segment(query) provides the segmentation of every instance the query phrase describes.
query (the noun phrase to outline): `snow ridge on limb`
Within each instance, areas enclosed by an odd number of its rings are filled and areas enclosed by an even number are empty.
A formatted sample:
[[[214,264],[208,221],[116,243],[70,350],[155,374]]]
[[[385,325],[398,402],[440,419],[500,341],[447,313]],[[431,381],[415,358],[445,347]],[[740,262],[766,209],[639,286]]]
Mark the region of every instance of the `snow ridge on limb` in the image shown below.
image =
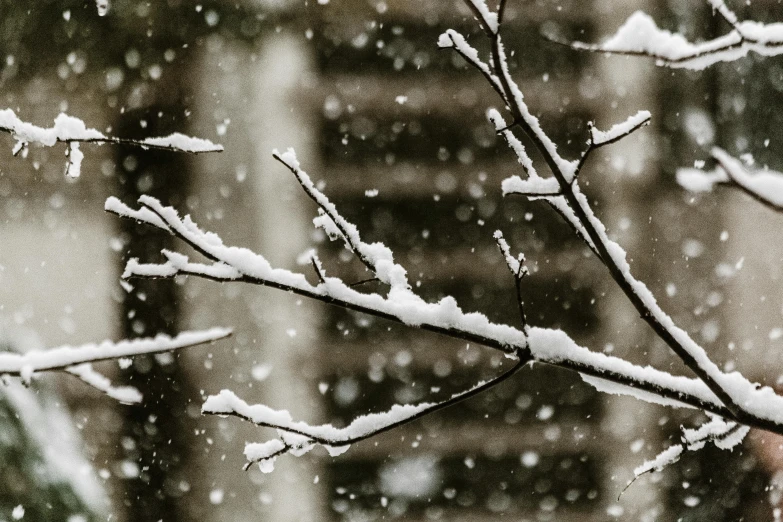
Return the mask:
[[[0,132],[11,134],[16,140],[13,150],[13,155],[26,154],[30,144],[48,147],[61,143],[67,144],[66,152],[67,164],[65,175],[72,178],[80,177],[81,163],[84,156],[80,149],[80,143],[111,144],[120,144],[149,149],[154,149],[197,154],[223,151],[222,145],[215,144],[209,140],[187,136],[179,133],[175,133],[165,137],[155,137],[138,140],[108,136],[93,128],[88,128],[81,119],[62,113],[57,116],[52,127],[44,128],[22,120],[10,109],[1,109],[0,114]]]
[[[229,390],[223,390],[219,394],[208,397],[202,407],[202,414],[225,416],[236,416],[259,426],[277,429],[279,438],[262,443],[251,443],[246,445],[245,454],[249,461],[246,467],[257,462],[264,473],[272,472],[276,457],[287,453],[300,457],[318,445],[324,446],[332,457],[348,451],[351,445],[416,420],[424,416],[472,397],[509,378],[525,365],[527,361],[519,360],[508,370],[494,378],[480,383],[443,401],[408,405],[395,404],[387,411],[359,416],[344,428],[336,428],[330,424],[312,425],[293,419],[287,410],[275,410],[264,405],[249,405]]]
[[[437,44],[438,48],[442,50],[448,49],[452,49],[461,56],[484,76],[493,88],[501,97],[505,99],[505,93],[500,79],[493,73],[488,64],[482,61],[477,50],[470,45],[462,34],[452,29],[449,29],[440,35]]]
[[[573,182],[578,176],[592,153],[599,148],[615,143],[628,136],[637,130],[649,124],[651,119],[651,114],[645,110],[640,110],[634,115],[630,117],[625,121],[614,125],[607,131],[601,131],[597,129],[592,122],[588,122],[588,126],[589,136],[587,149],[582,153],[572,178],[565,177],[566,180]]]
[[[643,110],[639,110],[635,115],[631,116],[625,121],[614,125],[607,131],[602,131],[598,130],[593,126],[590,127],[591,141],[591,145],[596,148],[616,142],[632,133],[636,130],[650,123],[651,115],[649,111]]]
[[[714,147],[711,153],[718,165],[713,171],[706,171],[696,168],[682,168],[677,170],[677,181],[684,188],[692,192],[710,192],[714,186],[720,184],[737,188],[762,204],[778,212],[783,212],[783,173],[766,169],[758,169],[750,172],[743,163],[720,148]]]
[[[490,11],[486,3],[486,0],[468,0],[467,5],[477,14],[477,18],[484,29],[491,34],[497,34],[499,30],[499,13]]]
[[[95,388],[121,403],[126,404],[131,404],[140,403],[143,397],[137,388],[130,386],[113,386],[110,380],[106,377],[93,369],[91,363],[84,363],[79,365],[71,366],[65,369],[66,372],[77,377],[89,385]]]
[[[303,189],[310,198],[315,201],[322,213],[315,221],[316,226],[323,227],[330,237],[339,236],[344,240],[347,248],[352,251],[367,268],[382,282],[389,285],[394,289],[405,291],[410,288],[404,267],[394,262],[392,251],[382,243],[369,244],[362,241],[356,226],[348,221],[339,214],[335,205],[329,201],[328,197],[316,188],[308,174],[301,169],[294,150],[290,147],[286,152],[281,154],[278,150],[273,151],[273,157],[283,164],[293,173]]]
[[[696,428],[690,429],[682,428],[682,443],[671,445],[651,460],[646,461],[634,469],[634,477],[625,487],[620,494],[624,492],[641,476],[648,473],[662,471],[668,466],[678,461],[685,451],[697,451],[703,448],[707,442],[712,442],[719,449],[731,451],[742,442],[749,431],[749,427],[725,420],[716,416],[711,416],[710,420]]]
[[[565,45],[577,50],[649,57],[655,59],[657,65],[675,68],[684,68],[694,70],[702,70],[716,63],[734,61],[745,56],[751,51],[764,56],[772,56],[783,54],[783,23],[766,24],[753,21],[739,21],[735,13],[729,9],[722,0],[708,0],[714,11],[731,25],[731,31],[714,39],[696,43],[692,43],[679,34],[658,28],[654,20],[644,12],[638,11],[631,15],[615,34],[600,44],[592,44],[581,42],[562,42],[550,37],[551,41]]]
[[[20,377],[25,384],[29,384],[35,373],[51,371],[63,371],[76,376],[89,385],[124,403],[133,403],[141,401],[141,394],[134,387],[114,387],[107,378],[93,370],[90,363],[139,355],[159,353],[176,350],[223,339],[231,335],[231,329],[213,328],[208,330],[183,332],[174,337],[161,334],[156,337],[115,342],[107,341],[96,344],[87,344],[79,346],[63,346],[42,351],[38,350],[30,351],[23,354],[12,352],[0,352],[0,375]]]

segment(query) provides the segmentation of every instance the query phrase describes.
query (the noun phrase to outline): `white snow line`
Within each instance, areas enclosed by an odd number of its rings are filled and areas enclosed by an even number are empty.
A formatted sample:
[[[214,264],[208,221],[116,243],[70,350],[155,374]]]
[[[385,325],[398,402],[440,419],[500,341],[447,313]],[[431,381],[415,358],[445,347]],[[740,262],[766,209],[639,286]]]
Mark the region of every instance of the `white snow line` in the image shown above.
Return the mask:
[[[783,54],[783,24],[779,23],[766,24],[753,21],[738,21],[735,14],[729,10],[721,0],[709,0],[714,9],[732,25],[733,29],[726,34],[713,39],[697,43],[690,42],[680,34],[658,28],[653,19],[644,12],[638,11],[631,15],[615,34],[599,45],[580,42],[566,43],[572,48],[590,51],[647,56],[655,59],[658,66],[696,70],[702,70],[716,63],[733,61],[743,57],[752,51],[764,56],[772,56]]]
[[[591,127],[592,144],[595,148],[613,143],[630,134],[641,127],[649,124],[651,117],[650,111],[640,110],[635,115],[631,116],[625,121],[614,125],[607,131],[598,131],[595,127]]]
[[[31,351],[23,354],[8,352],[0,352],[0,374],[25,376],[37,372],[60,370],[85,363],[170,351],[223,339],[231,335],[232,330],[224,328],[213,328],[208,330],[183,332],[173,337],[161,334],[153,338],[123,340],[118,342],[106,341],[96,344],[88,344],[77,346],[62,346],[42,351]]]
[[[29,143],[49,147],[61,143],[67,144],[66,155],[67,159],[65,175],[70,178],[79,178],[81,171],[81,166],[84,155],[80,148],[80,143],[111,144],[120,144],[139,147],[143,149],[151,148],[170,151],[197,154],[223,151],[223,146],[206,139],[196,138],[177,133],[164,137],[156,137],[137,140],[107,136],[94,128],[88,128],[84,122],[78,118],[62,113],[55,118],[53,127],[48,128],[40,127],[22,120],[10,109],[2,109],[0,113],[0,132],[10,133],[16,141],[13,147],[14,156],[22,152],[25,157]],[[99,15],[103,6],[103,15],[108,8],[108,2],[104,0],[97,0]]]
[[[65,371],[77,377],[84,382],[89,385],[104,393],[110,397],[124,404],[131,404],[140,403],[143,397],[137,388],[130,386],[123,386],[115,387],[108,378],[93,369],[91,363],[84,363],[74,366],[67,367]]]
[[[179,133],[175,133],[165,137],[155,137],[138,140],[108,136],[93,128],[88,128],[81,119],[62,113],[55,118],[53,126],[48,128],[40,127],[22,120],[10,109],[2,109],[0,113],[0,131],[12,134],[19,142],[50,147],[58,143],[90,142],[99,144],[108,143],[124,144],[175,151],[195,153],[218,152],[223,150],[222,145],[216,144],[206,139],[189,137]]]

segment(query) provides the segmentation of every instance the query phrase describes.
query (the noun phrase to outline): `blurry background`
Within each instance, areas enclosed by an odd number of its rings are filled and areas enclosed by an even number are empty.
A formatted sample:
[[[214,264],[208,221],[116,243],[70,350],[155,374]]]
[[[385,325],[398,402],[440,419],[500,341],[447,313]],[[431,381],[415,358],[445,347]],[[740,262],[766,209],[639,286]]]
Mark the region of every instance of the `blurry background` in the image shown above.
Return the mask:
[[[101,131],[129,138],[188,132],[226,145],[222,155],[192,156],[86,144],[82,178],[65,180],[63,148],[32,148],[28,158],[12,158],[10,136],[0,148],[0,320],[3,345],[21,350],[222,325],[235,327],[233,339],[173,356],[141,357],[115,377],[140,387],[147,400],[139,407],[121,406],[75,382],[44,377],[29,391],[12,382],[0,402],[0,521],[21,504],[30,520],[342,520],[587,520],[770,520],[781,495],[775,474],[779,441],[753,432],[741,448],[725,453],[708,446],[660,473],[642,478],[617,499],[636,467],[679,438],[679,427],[704,420],[700,415],[598,394],[574,374],[538,365],[480,397],[359,445],[334,460],[322,452],[278,460],[276,473],[242,472],[244,443],[274,436],[237,420],[200,417],[202,397],[228,387],[247,400],[287,409],[303,421],[345,424],[358,414],[445,396],[501,371],[505,361],[492,351],[260,288],[191,280],[138,282],[129,294],[118,283],[127,257],[155,261],[161,248],[182,245],[102,212],[104,199],[113,194],[131,204],[141,194],[155,194],[231,244],[257,249],[278,266],[296,268],[296,255],[317,244],[327,272],[353,282],[367,277],[361,265],[311,227],[316,210],[288,173],[271,159],[271,149],[294,146],[304,167],[369,241],[385,241],[428,300],[454,294],[463,309],[481,311],[495,321],[518,322],[512,280],[491,238],[501,228],[514,249],[526,252],[532,275],[523,282],[530,324],[563,329],[583,346],[675,372],[686,371],[637,316],[602,267],[545,204],[501,198],[500,181],[520,168],[485,119],[485,110],[500,103],[481,77],[452,52],[436,50],[437,36],[447,28],[459,29],[482,51],[487,45],[462,2],[389,0],[201,2],[113,0],[108,15],[100,18],[92,1],[46,0],[30,3],[0,0],[0,106],[45,127],[63,110]],[[644,8],[664,27],[698,40],[727,32],[706,3],[510,0],[503,35],[527,102],[566,156],[576,157],[584,147],[588,120],[605,129],[643,108],[653,112],[653,125],[594,156],[583,175],[587,191],[612,235],[627,249],[636,274],[651,287],[664,308],[724,366],[776,387],[781,376],[781,248],[777,246],[782,218],[736,192],[720,191],[695,199],[674,183],[675,169],[706,158],[712,145],[755,156],[758,164],[781,169],[783,61],[753,56],[698,73],[657,68],[648,60],[581,54],[542,41],[541,32],[592,42],[612,32],[636,9]],[[776,22],[775,2],[756,1],[750,6],[731,5],[741,16]],[[52,439],[67,441],[52,451]]]

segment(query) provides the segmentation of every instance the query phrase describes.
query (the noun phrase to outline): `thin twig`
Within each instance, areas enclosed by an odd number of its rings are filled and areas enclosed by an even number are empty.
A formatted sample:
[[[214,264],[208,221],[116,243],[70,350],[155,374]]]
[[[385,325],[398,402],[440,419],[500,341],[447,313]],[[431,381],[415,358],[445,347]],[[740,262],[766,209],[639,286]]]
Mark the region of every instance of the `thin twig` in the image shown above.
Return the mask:
[[[152,143],[142,140],[109,136],[104,136],[100,138],[68,138],[64,139],[56,138],[56,142],[70,145],[72,143],[87,143],[99,145],[109,144],[130,146],[139,148],[175,152],[184,152],[198,155],[199,154],[218,152],[223,152],[223,147],[217,145],[213,148],[205,150],[185,150],[170,144],[164,145]],[[6,133],[14,136],[18,136],[13,128],[0,125],[0,132]],[[24,140],[20,140],[24,143],[24,147],[29,145]]]
[[[741,48],[747,45],[757,46],[767,50],[781,50],[783,46],[783,41],[777,40],[766,40],[762,41],[746,34],[741,29],[740,24],[735,13],[728,8],[725,3],[721,1],[707,0],[712,7],[732,28],[731,32],[718,38],[724,39],[733,34],[737,37],[736,41],[728,41],[724,44],[719,46],[696,51],[677,57],[666,56],[652,52],[627,49],[607,49],[598,44],[592,44],[576,41],[570,42],[562,40],[552,35],[541,34],[543,38],[549,42],[576,50],[614,55],[635,56],[652,58],[662,65],[674,66],[705,57],[717,55]],[[704,46],[719,39],[715,39],[699,45]]]
[[[363,254],[359,245],[355,243],[353,238],[346,228],[340,216],[330,206],[325,204],[319,197],[319,195],[325,198],[324,194],[314,192],[314,188],[305,183],[301,176],[300,170],[296,167],[283,160],[279,154],[274,153],[273,157],[293,173],[296,179],[304,191],[332,221],[340,232],[345,242],[354,254],[373,274],[377,271],[374,262]]]
[[[588,128],[589,136],[587,149],[581,155],[572,179],[576,180],[591,153],[600,148],[617,142],[628,136],[637,130],[649,124],[650,122],[650,117],[648,116],[626,131],[611,138],[600,142],[596,142],[594,133],[596,129],[592,122],[588,122]]]
[[[372,277],[366,279],[351,283],[347,286],[352,287],[354,287],[362,285],[368,283],[381,281],[376,277]]]
[[[732,169],[724,162],[722,156],[712,155],[729,178],[729,181],[725,183],[720,183],[725,185],[735,187],[758,202],[776,212],[783,212],[783,206],[780,205],[772,201],[759,192],[753,190],[738,180],[736,176],[732,173]]]
[[[521,280],[530,273],[524,264],[526,260],[524,254],[520,253],[517,259],[514,259],[508,244],[503,237],[502,231],[498,230],[494,236],[497,245],[506,262],[507,266],[514,277],[516,293],[522,329],[527,333],[529,329],[524,308],[524,304],[521,286]]]
[[[323,274],[315,255],[312,256],[310,260],[313,268],[318,278],[320,283],[325,283],[325,279]]]

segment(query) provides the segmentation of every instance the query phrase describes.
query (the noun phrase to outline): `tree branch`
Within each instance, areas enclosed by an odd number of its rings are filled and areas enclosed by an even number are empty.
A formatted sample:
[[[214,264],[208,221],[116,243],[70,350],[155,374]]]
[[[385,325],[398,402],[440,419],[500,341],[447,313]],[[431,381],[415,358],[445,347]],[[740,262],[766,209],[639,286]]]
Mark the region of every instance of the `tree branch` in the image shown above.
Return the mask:
[[[750,21],[738,21],[735,13],[730,10],[722,0],[707,0],[715,12],[733,28],[729,33],[707,41],[696,43],[689,42],[680,35],[658,28],[654,21],[646,13],[636,12],[610,37],[602,44],[591,44],[577,41],[567,42],[550,35],[541,35],[548,41],[577,50],[629,56],[640,56],[654,59],[659,66],[700,70],[716,63],[733,61],[745,56],[751,51],[767,56],[783,54],[783,40],[781,40],[775,24],[766,24]]]
[[[743,167],[742,163],[719,148],[714,148],[712,152],[713,157],[728,176],[729,184],[737,188],[763,205],[777,212],[783,212],[783,173],[767,170],[763,170],[750,173]]]
[[[748,171],[741,161],[733,157],[720,148],[715,147],[712,151],[712,156],[717,163],[717,167],[711,171],[705,171],[700,168],[680,168],[677,172],[677,182],[688,191],[696,193],[712,191],[714,185],[721,185],[736,188],[765,206],[776,212],[783,212],[783,173],[767,169]]]
[[[450,296],[437,303],[427,303],[411,292],[398,288],[385,297],[357,292],[336,278],[328,277],[317,286],[310,285],[304,275],[271,267],[264,257],[243,248],[224,246],[217,236],[201,231],[189,217],[181,219],[173,208],[163,206],[153,198],[142,196],[141,201],[158,213],[134,211],[111,197],[107,202],[108,211],[172,232],[176,230],[189,245],[205,251],[218,261],[212,264],[193,263],[185,255],[164,251],[167,261],[160,264],[140,264],[135,258],[129,261],[123,277],[172,278],[178,275],[189,275],[222,282],[241,282],[271,287],[391,321],[482,345],[520,359],[531,357],[538,362],[576,371],[600,390],[631,395],[643,400],[667,404],[692,407],[752,426],[783,434],[783,399],[768,388],[758,389],[749,382],[745,399],[748,404],[764,406],[756,409],[748,407],[740,421],[702,381],[681,377],[647,367],[639,367],[620,359],[593,352],[577,345],[562,331],[530,327],[526,333],[510,326],[492,323],[482,314],[462,312]],[[744,390],[742,382],[734,384]]]
[[[498,32],[490,35],[494,68],[499,74],[501,84],[513,118],[534,143],[560,186],[565,202],[579,223],[578,230],[582,229],[600,258],[612,276],[644,320],[652,327],[655,332],[712,391],[721,400],[737,419],[741,420],[746,413],[740,405],[744,401],[735,395],[748,392],[754,386],[744,378],[740,388],[710,360],[703,348],[693,341],[684,330],[677,327],[670,318],[658,305],[655,299],[645,285],[633,277],[622,248],[608,238],[604,226],[597,218],[574,178],[580,162],[567,162],[557,153],[555,145],[541,128],[539,123],[526,106],[521,92],[508,73],[507,61]]]
[[[20,377],[23,383],[29,384],[35,373],[62,371],[76,376],[85,382],[121,402],[139,402],[141,397],[137,389],[128,387],[114,388],[107,379],[93,370],[90,363],[130,357],[138,355],[167,352],[216,341],[232,335],[231,330],[223,328],[213,328],[209,330],[183,332],[174,337],[160,334],[154,338],[127,340],[117,342],[105,341],[99,344],[87,344],[75,347],[63,346],[42,351],[30,351],[23,354],[12,352],[0,352],[0,375]]]
[[[142,148],[197,154],[223,151],[223,147],[205,139],[196,138],[177,133],[164,137],[155,137],[138,140],[108,136],[92,128],[88,128],[82,120],[62,113],[54,120],[54,126],[49,128],[40,127],[19,119],[11,109],[0,110],[0,131],[12,135],[17,141],[12,150],[14,157],[21,153],[25,156],[30,143],[50,147],[62,142],[67,145],[65,154],[67,159],[65,175],[72,178],[80,177],[83,154],[80,149],[80,143],[127,145]]]
[[[510,248],[508,244],[505,240],[501,231],[497,230],[494,235],[497,245],[510,271],[514,277],[515,286],[519,310],[522,329],[527,333],[529,329],[524,308],[524,304],[521,287],[521,281],[525,276],[529,275],[529,271],[524,264],[526,260],[524,254],[520,253],[516,259],[511,255]]]
[[[617,142],[650,123],[651,115],[648,111],[640,111],[635,115],[630,117],[624,122],[615,125],[607,131],[598,131],[592,122],[588,122],[588,126],[589,136],[587,149],[582,154],[574,173],[574,179],[577,178],[588,158],[592,152],[600,148]]]
[[[262,405],[250,406],[228,390],[224,390],[218,395],[209,397],[202,407],[202,414],[237,417],[261,427],[272,428],[286,434],[291,434],[306,439],[293,441],[282,439],[282,449],[273,445],[267,446],[271,451],[252,460],[249,464],[269,460],[292,450],[307,451],[317,444],[333,448],[346,448],[351,445],[368,439],[414,421],[475,396],[505,381],[522,368],[530,360],[521,358],[509,370],[490,380],[479,384],[466,391],[453,395],[448,399],[440,402],[415,405],[396,405],[386,412],[369,414],[358,418],[344,428],[338,429],[330,425],[312,426],[305,423],[292,421],[287,411],[277,411]]]

